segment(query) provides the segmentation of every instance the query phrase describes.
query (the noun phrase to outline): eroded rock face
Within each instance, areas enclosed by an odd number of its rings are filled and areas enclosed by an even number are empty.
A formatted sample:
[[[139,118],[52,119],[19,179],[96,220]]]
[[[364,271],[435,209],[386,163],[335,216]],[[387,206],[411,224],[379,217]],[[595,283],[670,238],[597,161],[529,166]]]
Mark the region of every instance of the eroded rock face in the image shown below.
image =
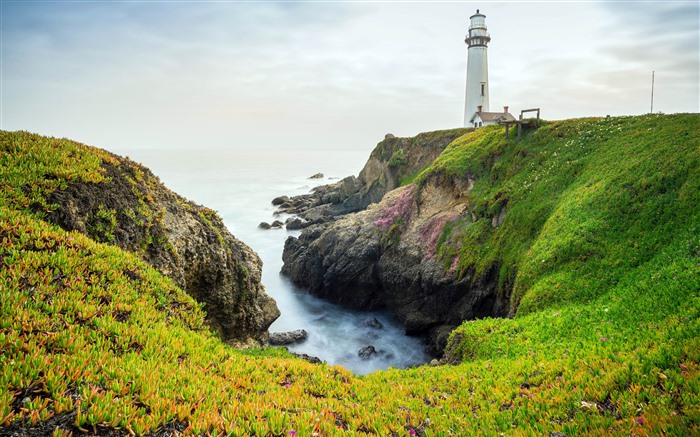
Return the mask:
[[[473,270],[457,275],[454,266],[445,266],[444,261],[436,261],[436,247],[438,239],[446,223],[474,216],[468,197],[475,181],[469,177],[448,179],[434,178],[419,188],[411,185],[397,189],[401,182],[432,163],[450,142],[469,131],[468,128],[417,135],[413,138],[399,138],[389,135],[377,145],[358,177],[351,176],[333,184],[319,187],[307,195],[284,199],[280,209],[303,218],[306,227],[298,238],[290,237],[285,243],[282,272],[298,286],[308,289],[312,294],[355,309],[388,309],[403,322],[407,333],[428,336],[430,353],[441,355],[451,330],[465,320],[507,314],[508,296],[499,296],[497,282],[498,264],[475,277]],[[492,221],[492,226],[500,226],[507,214],[505,206]]]
[[[272,204],[279,207],[280,211],[299,216],[305,221],[301,228],[330,221],[339,216],[363,210],[368,206],[381,200],[386,193],[398,187],[403,179],[411,176],[432,163],[448,144],[471,129],[461,128],[420,134],[410,138],[399,138],[389,134],[376,146],[365,165],[357,177],[349,176],[335,183],[314,188],[311,193],[293,197],[281,196],[273,199]]]
[[[497,294],[497,264],[477,278],[470,271],[460,277],[436,260],[435,251],[437,239],[446,223],[469,215],[468,194],[474,182],[468,180],[431,181],[419,190],[411,185],[389,192],[379,204],[372,205],[364,211],[348,215],[332,223],[309,227],[298,238],[290,237],[285,244],[282,272],[296,284],[309,290],[312,294],[352,308],[363,309],[389,308],[402,321],[408,334],[426,334],[429,339],[429,349],[435,356],[441,353],[451,330],[465,320],[489,316],[504,315],[507,299]]]
[[[110,181],[98,184],[73,181],[66,189],[53,192],[47,200],[60,206],[47,218],[67,230],[76,230],[96,240],[113,244],[138,255],[171,279],[180,287],[204,305],[209,325],[225,340],[235,346],[264,344],[268,337],[268,328],[280,314],[274,300],[266,294],[260,281],[262,261],[250,248],[231,234],[215,212],[185,199],[163,186],[150,170],[127,159],[116,157],[118,166],[104,162],[103,166]]]

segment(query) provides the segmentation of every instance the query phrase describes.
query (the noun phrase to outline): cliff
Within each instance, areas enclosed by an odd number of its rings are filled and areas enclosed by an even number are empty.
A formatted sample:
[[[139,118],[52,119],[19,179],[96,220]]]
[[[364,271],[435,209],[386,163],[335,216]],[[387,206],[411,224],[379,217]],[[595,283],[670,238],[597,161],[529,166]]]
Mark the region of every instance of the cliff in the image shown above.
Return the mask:
[[[384,140],[378,143],[357,177],[349,176],[336,183],[314,188],[311,193],[290,198],[284,196],[273,200],[273,204],[278,206],[280,212],[297,215],[303,221],[294,223],[297,228],[330,221],[335,217],[362,210],[371,204],[379,201],[388,192],[412,180],[421,171],[432,163],[452,141],[470,130],[467,127],[419,134],[415,137],[401,138],[388,133]]]
[[[157,269],[203,305],[209,326],[229,343],[238,346],[261,344],[267,340],[267,328],[280,315],[275,303],[265,292],[261,283],[261,260],[251,249],[231,234],[214,211],[189,201],[166,188],[150,170],[130,160],[103,151],[66,140],[50,139],[22,132],[10,133],[4,132],[2,136],[7,199],[9,205],[19,209],[25,208],[42,218],[67,230],[75,230],[97,241],[114,245],[137,255]]]
[[[521,141],[505,139],[500,126],[487,127],[458,137],[408,185],[387,194],[378,204],[329,224],[313,226],[285,243],[283,273],[298,285],[319,296],[357,309],[388,308],[404,322],[407,333],[428,335],[433,353],[442,351],[452,330],[464,321],[477,318],[520,315],[565,303],[582,302],[606,294],[615,284],[676,238],[674,233],[692,228],[697,200],[698,115],[679,115],[570,120],[544,123],[539,129],[529,130]],[[654,234],[652,240],[639,234]]]

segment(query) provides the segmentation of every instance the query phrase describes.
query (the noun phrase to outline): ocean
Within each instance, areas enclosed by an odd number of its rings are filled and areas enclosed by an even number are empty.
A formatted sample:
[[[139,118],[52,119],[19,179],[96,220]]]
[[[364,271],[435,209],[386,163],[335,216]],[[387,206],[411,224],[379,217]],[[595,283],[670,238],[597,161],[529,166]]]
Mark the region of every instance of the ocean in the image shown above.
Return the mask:
[[[333,365],[340,365],[360,375],[391,367],[404,368],[427,362],[431,357],[426,353],[421,339],[404,335],[403,327],[386,312],[361,312],[349,310],[311,296],[305,290],[297,288],[279,273],[282,266],[282,252],[285,240],[290,236],[298,236],[300,232],[281,229],[262,230],[257,226],[264,221],[269,223],[277,219],[284,221],[287,216],[275,217],[271,199],[281,195],[292,196],[307,193],[315,186],[334,182],[342,178],[359,172],[369,156],[371,150],[285,151],[250,150],[246,151],[218,149],[214,150],[130,150],[128,156],[150,168],[166,186],[188,199],[217,211],[230,231],[259,254],[263,262],[262,281],[268,294],[277,301],[282,316],[270,326],[270,332],[277,332],[304,329],[309,333],[305,342],[289,346],[290,351],[315,356]],[[361,348],[372,345],[379,353],[370,359],[359,358],[358,352]],[[374,316],[384,325],[380,329],[363,326],[363,322]],[[325,174],[322,179],[308,179],[318,172]]]

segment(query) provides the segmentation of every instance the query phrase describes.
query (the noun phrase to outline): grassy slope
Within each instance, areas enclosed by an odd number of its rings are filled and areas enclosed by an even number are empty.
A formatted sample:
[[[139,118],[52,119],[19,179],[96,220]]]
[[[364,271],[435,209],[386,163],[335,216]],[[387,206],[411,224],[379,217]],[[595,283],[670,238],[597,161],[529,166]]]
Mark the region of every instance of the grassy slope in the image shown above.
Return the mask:
[[[117,428],[146,434],[172,422],[186,422],[191,432],[227,432],[237,435],[341,434],[410,435],[510,434],[525,435],[564,432],[570,435],[610,433],[683,435],[700,432],[700,386],[699,217],[698,115],[575,121],[551,122],[519,143],[505,143],[498,128],[481,129],[454,142],[430,170],[461,176],[467,172],[480,177],[471,195],[476,209],[484,218],[495,214],[507,196],[507,218],[499,229],[459,222],[444,234],[440,253],[447,262],[456,256],[463,267],[501,259],[503,284],[512,284],[520,307],[515,319],[471,321],[456,330],[450,353],[467,361],[459,365],[379,372],[358,378],[339,368],[312,365],[273,349],[239,352],[224,346],[202,325],[202,312],[193,300],[132,255],[47,224],[40,219],[44,195],[72,178],[100,181],[100,160],[109,158],[97,150],[69,142],[20,133],[0,133],[0,390],[0,424],[30,423],[72,414],[66,430]]]

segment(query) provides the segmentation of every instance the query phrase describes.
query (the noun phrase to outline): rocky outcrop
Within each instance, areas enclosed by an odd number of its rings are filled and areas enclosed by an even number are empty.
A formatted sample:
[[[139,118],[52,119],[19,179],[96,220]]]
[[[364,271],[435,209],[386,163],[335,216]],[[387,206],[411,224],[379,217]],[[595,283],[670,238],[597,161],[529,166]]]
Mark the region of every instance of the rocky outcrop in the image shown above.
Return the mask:
[[[454,268],[436,260],[436,246],[445,224],[459,219],[468,220],[470,216],[468,195],[475,181],[468,179],[441,180],[434,178],[420,188],[410,185],[387,193],[379,204],[372,205],[364,211],[349,215],[329,224],[310,226],[298,238],[290,237],[286,242],[283,255],[284,265],[282,270],[294,283],[309,290],[312,294],[352,308],[363,309],[387,308],[402,321],[408,334],[426,334],[429,339],[429,349],[434,354],[440,354],[452,329],[465,320],[489,316],[505,315],[508,296],[499,296],[497,281],[498,264],[477,276],[472,270],[457,276]]]
[[[379,201],[388,192],[400,186],[402,182],[414,176],[437,158],[447,145],[457,138],[472,130],[468,128],[454,129],[424,133],[408,138],[399,138],[389,134],[376,146],[367,162],[357,177],[349,176],[335,183],[314,188],[311,193],[294,197],[282,196],[273,199],[272,204],[278,207],[280,212],[296,215],[304,219],[296,229],[330,221],[339,216],[362,210],[371,204]]]
[[[249,247],[231,235],[215,212],[207,208],[192,203],[163,186],[150,170],[129,160],[115,156],[114,163],[102,163],[109,181],[101,183],[72,182],[64,189],[53,192],[46,201],[59,207],[48,215],[48,219],[67,230],[76,230],[96,240],[113,244],[136,254],[170,278],[180,287],[204,305],[209,325],[227,342],[235,346],[259,345],[267,342],[269,326],[280,314],[274,300],[266,294],[261,283],[261,260]]]

